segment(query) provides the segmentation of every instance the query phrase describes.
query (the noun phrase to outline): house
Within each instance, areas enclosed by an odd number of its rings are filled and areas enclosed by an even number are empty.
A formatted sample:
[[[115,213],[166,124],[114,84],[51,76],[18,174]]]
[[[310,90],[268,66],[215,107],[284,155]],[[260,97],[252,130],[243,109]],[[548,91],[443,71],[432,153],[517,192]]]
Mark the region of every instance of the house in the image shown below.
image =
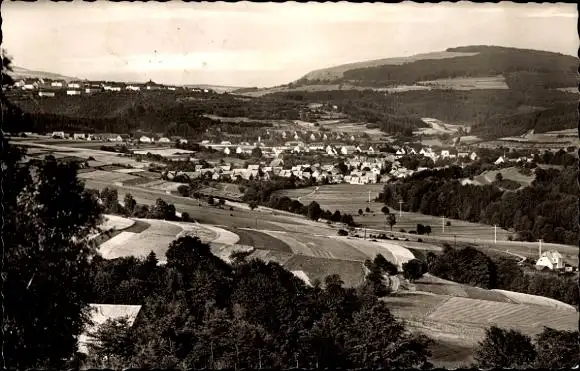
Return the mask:
[[[153,139],[149,137],[145,136],[141,136],[139,139],[139,142],[144,143],[152,143],[153,141]]]
[[[220,144],[223,145],[230,146],[233,144],[229,141],[222,141]]]
[[[122,90],[120,86],[107,85],[103,85],[103,89],[106,91],[111,91],[120,92]]]
[[[229,148],[230,147],[225,147],[223,152],[227,155],[229,155],[231,152]]]
[[[281,159],[275,159],[271,161],[269,165],[274,168],[282,166],[284,163],[285,162]]]
[[[54,81],[51,83],[51,87],[56,88],[62,88],[64,85],[65,84],[61,81]]]
[[[166,137],[163,137],[159,139],[158,142],[159,143],[170,143],[170,139]]]
[[[60,138],[64,139],[66,135],[65,134],[63,131],[56,131],[51,134],[52,139],[53,138]]]
[[[209,140],[202,140],[201,144],[203,145],[207,145],[211,143],[210,142]]]
[[[107,140],[113,142],[123,142],[125,139],[120,135],[113,136],[115,135],[108,137]]]
[[[536,263],[536,269],[542,269],[547,268],[551,270],[562,269],[564,268],[564,264],[562,255],[557,251],[551,250],[553,251],[548,251],[541,253],[540,257]]]
[[[96,87],[89,87],[85,88],[85,93],[88,94],[96,93],[101,92],[101,89]]]
[[[469,153],[467,152],[458,152],[458,157],[461,158],[465,158],[469,156]]]
[[[260,165],[248,165],[247,169],[251,171],[256,171],[260,169]]]
[[[135,85],[128,85],[124,88],[127,90],[136,91],[140,91],[140,87]]]
[[[476,152],[472,152],[469,156],[469,157],[472,161],[476,161],[478,158],[478,156]]]
[[[442,158],[446,158],[450,157],[450,153],[449,150],[442,150],[440,154],[440,155]]]
[[[375,151],[373,147],[371,146],[369,146],[368,151],[368,153],[375,153]]]
[[[317,140],[316,139],[316,136],[313,132],[310,136],[310,140],[313,141]]]
[[[182,139],[178,139],[178,143],[181,144],[187,144],[188,142],[188,140],[186,139],[180,138]]]
[[[82,140],[86,139],[86,135],[83,133],[74,133],[73,135],[73,139],[78,140]]]
[[[504,160],[503,156],[501,156],[493,163],[497,165],[500,164],[505,163],[505,158]]]
[[[242,154],[243,152],[242,148],[238,146],[236,149],[236,154]]]
[[[70,96],[81,95],[81,91],[77,90],[67,90],[66,94]]]
[[[78,82],[70,82],[67,84],[67,88],[72,89],[79,89],[81,88],[81,84]]]
[[[340,151],[342,155],[346,155],[351,154],[355,152],[355,147],[353,146],[342,146],[340,150]]]
[[[110,320],[121,318],[127,318],[129,327],[132,327],[141,309],[142,305],[129,305],[107,304],[89,304],[90,312],[89,311],[90,319],[89,326],[81,333],[78,339],[78,353],[88,354],[88,345],[95,340],[90,336],[97,330],[99,326]]]
[[[406,153],[404,149],[403,148],[399,148],[396,152],[396,156],[399,157],[404,156]]]
[[[40,91],[38,93],[39,97],[55,97],[55,93],[54,92]]]

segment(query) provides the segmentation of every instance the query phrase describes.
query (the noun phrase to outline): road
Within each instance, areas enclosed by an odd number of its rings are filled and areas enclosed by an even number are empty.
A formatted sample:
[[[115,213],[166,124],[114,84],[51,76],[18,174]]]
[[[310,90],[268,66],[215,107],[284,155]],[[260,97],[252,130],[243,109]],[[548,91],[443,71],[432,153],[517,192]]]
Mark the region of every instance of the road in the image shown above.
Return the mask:
[[[305,197],[309,197],[316,193],[319,189],[319,188],[317,185],[316,188],[310,193],[306,195],[298,197],[297,200],[297,201],[301,201],[301,198]]]

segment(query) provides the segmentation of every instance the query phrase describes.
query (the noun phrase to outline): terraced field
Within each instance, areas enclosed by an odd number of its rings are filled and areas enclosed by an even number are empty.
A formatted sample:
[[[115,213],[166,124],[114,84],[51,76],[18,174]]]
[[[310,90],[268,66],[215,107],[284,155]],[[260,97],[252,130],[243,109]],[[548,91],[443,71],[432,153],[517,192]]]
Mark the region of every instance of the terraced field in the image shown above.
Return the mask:
[[[511,328],[529,335],[535,335],[541,332],[545,326],[561,330],[568,330],[577,329],[579,317],[577,312],[565,310],[556,310],[544,307],[519,304],[504,303],[473,299],[455,297],[451,297],[427,316],[428,319],[439,322],[456,323],[488,327],[494,325],[504,328]]]

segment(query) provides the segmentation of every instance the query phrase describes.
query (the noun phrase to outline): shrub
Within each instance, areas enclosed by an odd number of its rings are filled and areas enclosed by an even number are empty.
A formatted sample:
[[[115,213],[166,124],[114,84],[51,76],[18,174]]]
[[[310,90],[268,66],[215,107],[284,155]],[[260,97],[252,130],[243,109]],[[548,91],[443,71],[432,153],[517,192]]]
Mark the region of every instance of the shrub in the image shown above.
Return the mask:
[[[342,229],[341,228],[338,232],[338,235],[341,236],[348,236],[348,232],[346,230]]]

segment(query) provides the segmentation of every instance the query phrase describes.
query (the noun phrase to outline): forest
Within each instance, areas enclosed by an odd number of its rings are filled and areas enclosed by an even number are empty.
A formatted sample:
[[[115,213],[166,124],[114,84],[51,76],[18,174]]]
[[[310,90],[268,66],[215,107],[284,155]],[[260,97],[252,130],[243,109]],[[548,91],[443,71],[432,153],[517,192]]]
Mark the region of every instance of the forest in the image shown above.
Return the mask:
[[[420,81],[459,77],[479,77],[505,75],[509,87],[514,90],[545,89],[572,87],[577,86],[577,62],[576,57],[541,51],[496,47],[473,46],[460,48],[451,48],[446,51],[454,52],[479,53],[475,55],[441,59],[425,59],[399,65],[386,65],[348,70],[344,73],[341,81],[358,83],[364,86],[404,85],[410,85]]]
[[[401,198],[406,201],[403,205],[405,210],[436,216],[440,216],[491,225],[497,224],[505,229],[514,229],[517,233],[517,240],[534,241],[541,238],[548,242],[576,245],[578,241],[577,204],[577,182],[578,170],[574,168],[560,170],[535,168],[536,178],[530,186],[516,192],[502,191],[494,185],[462,185],[457,178],[464,177],[460,169],[446,169],[447,176],[429,169],[421,175],[386,185],[377,199],[389,206],[396,206]]]

